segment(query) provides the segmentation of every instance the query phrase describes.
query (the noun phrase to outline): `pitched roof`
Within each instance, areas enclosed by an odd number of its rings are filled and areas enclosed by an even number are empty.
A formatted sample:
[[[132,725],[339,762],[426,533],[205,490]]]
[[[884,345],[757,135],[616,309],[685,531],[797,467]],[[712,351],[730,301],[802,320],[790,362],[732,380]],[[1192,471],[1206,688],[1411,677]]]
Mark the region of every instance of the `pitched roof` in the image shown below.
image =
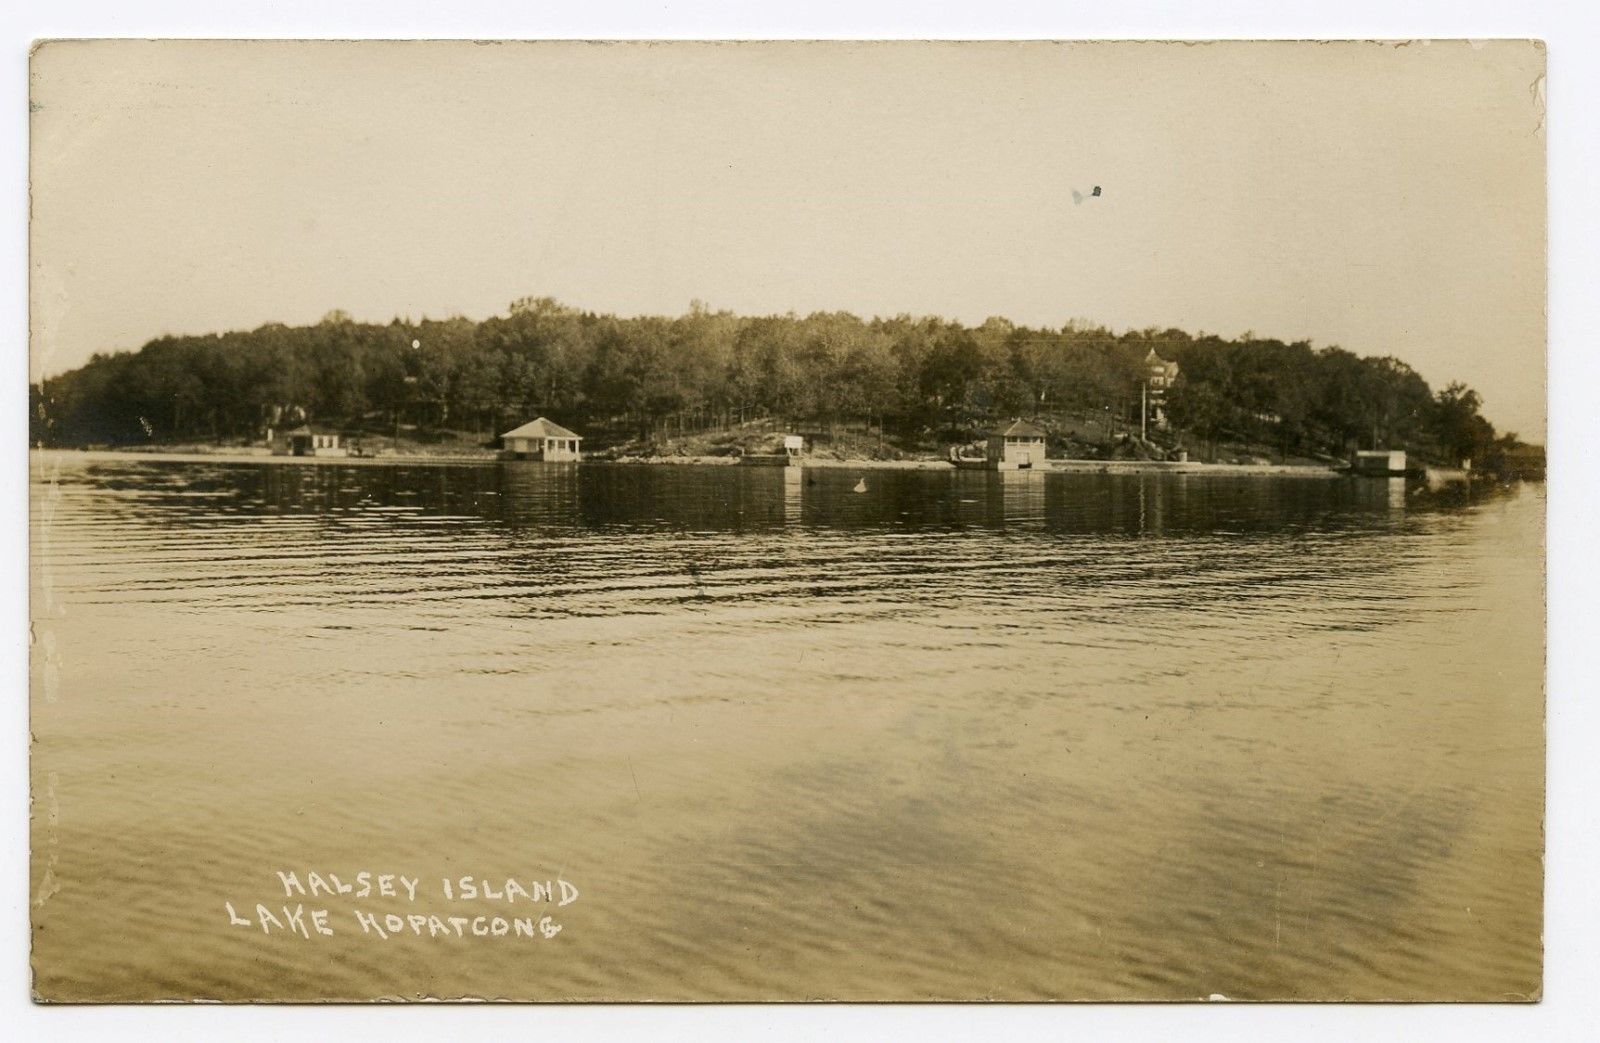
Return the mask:
[[[502,438],[560,438],[581,439],[580,435],[556,424],[544,417],[540,417],[500,436]]]
[[[1008,425],[994,432],[994,434],[1004,437],[1024,437],[1043,438],[1047,437],[1047,432],[1042,428],[1030,422],[1018,419],[1013,421]]]

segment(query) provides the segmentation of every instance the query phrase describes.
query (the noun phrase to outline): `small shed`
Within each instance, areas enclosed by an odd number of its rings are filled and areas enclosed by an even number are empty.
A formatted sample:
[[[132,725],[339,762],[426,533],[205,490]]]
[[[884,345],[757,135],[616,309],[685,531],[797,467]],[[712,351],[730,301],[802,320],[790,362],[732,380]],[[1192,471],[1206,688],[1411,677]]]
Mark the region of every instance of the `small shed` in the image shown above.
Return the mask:
[[[273,431],[269,439],[273,455],[286,456],[319,456],[340,457],[348,455],[348,451],[341,443],[339,432],[323,427],[303,424],[297,427]]]
[[[987,439],[986,462],[989,468],[997,470],[1014,470],[1045,466],[1047,433],[1037,425],[1023,420],[1014,420],[1008,425],[989,434]]]
[[[543,417],[539,418],[501,435],[506,458],[548,461],[578,461],[581,456],[580,450],[581,436]]]
[[[1356,475],[1389,477],[1405,475],[1407,467],[1406,451],[1401,450],[1379,450],[1375,451],[1356,451],[1351,457],[1351,472]]]

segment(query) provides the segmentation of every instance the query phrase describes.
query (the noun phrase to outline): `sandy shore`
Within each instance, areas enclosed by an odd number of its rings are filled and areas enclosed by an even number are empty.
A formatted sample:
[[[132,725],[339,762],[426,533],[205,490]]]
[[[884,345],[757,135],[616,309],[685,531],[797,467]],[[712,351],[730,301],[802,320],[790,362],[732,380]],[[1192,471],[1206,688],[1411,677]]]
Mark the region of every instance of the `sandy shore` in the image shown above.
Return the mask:
[[[1055,472],[1112,474],[1165,473],[1193,475],[1327,477],[1336,477],[1344,472],[1322,465],[1217,464],[1186,462],[1123,460],[1056,459],[1037,469],[1041,473]],[[802,468],[864,470],[918,470],[951,471],[956,468],[946,458],[885,460],[803,457]],[[683,456],[679,457],[625,457],[612,460],[592,459],[588,463],[695,465],[727,466],[740,464],[737,457]]]
[[[1050,460],[1047,470],[1076,473],[1161,473],[1219,475],[1246,475],[1312,477],[1335,477],[1345,473],[1327,465],[1218,464],[1194,462],[1149,461],[1131,460]]]
[[[163,462],[209,462],[213,463],[302,464],[326,466],[362,466],[483,463],[495,462],[499,456],[490,452],[475,455],[459,454],[398,454],[367,457],[293,456],[279,456],[247,447],[210,450],[185,447],[168,450],[149,448],[127,449],[30,449],[30,455],[44,460],[57,455],[109,460],[130,458]]]

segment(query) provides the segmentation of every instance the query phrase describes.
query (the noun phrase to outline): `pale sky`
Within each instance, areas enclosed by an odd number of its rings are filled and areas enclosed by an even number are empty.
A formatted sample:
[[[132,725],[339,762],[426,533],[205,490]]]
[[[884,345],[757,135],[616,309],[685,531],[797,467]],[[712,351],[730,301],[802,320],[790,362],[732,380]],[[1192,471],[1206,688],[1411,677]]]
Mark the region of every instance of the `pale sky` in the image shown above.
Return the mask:
[[[701,44],[241,43],[121,41],[47,44],[32,59],[32,375],[49,375],[162,335],[308,323],[337,308],[364,320],[501,314],[516,297],[545,295],[597,312],[680,314],[694,298],[743,314],[848,310],[860,315],[937,314],[975,324],[994,314],[1035,326],[1088,318],[1119,330],[1149,326],[1294,339],[1405,359],[1437,388],[1459,378],[1479,389],[1492,422],[1532,440],[1544,439],[1545,150],[1542,48],[1526,42],[1408,44]]]

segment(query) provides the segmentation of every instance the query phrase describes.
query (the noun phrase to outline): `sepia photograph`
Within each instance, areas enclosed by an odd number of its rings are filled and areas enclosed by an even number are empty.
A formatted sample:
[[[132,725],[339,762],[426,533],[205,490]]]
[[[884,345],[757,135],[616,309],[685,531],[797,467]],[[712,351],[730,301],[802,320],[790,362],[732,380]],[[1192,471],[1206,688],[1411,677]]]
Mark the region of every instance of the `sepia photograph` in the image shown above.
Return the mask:
[[[1541,41],[604,41],[48,39],[28,55],[28,910],[35,1003],[1363,1002],[1537,1003],[1544,993],[1546,658],[1546,47]]]

